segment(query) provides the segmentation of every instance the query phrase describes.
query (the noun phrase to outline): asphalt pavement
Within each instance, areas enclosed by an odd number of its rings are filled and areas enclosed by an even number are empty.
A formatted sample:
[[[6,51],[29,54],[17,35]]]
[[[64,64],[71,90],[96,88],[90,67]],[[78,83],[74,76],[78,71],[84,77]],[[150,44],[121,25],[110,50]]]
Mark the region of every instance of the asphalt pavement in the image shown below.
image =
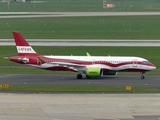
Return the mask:
[[[160,46],[160,40],[128,40],[130,39],[126,40],[106,40],[96,39],[90,40],[84,39],[78,40],[80,39],[74,39],[70,40],[64,39],[26,39],[29,44],[33,46]],[[7,45],[15,46],[15,43],[13,39],[0,39],[0,46],[6,46],[4,45],[9,46]]]
[[[84,16],[88,16],[86,17],[91,16],[142,16],[151,15],[149,16],[154,15],[160,15],[160,12],[0,12],[0,16],[1,14],[0,18],[31,18],[42,17],[40,18],[45,17],[73,17],[78,16],[76,17]]]
[[[159,120],[160,116],[160,94],[105,94],[75,94],[77,93],[71,94],[37,94],[5,93],[0,93],[0,120]]]
[[[152,87],[156,88],[160,87],[160,76],[148,75],[145,76],[145,79],[141,79],[140,76],[141,75],[124,75],[108,76],[104,76],[100,78],[94,78],[88,79],[84,76],[83,75],[83,79],[78,79],[76,78],[76,74],[74,75],[70,75],[58,74],[60,75],[54,74],[0,74],[0,84],[4,84],[6,83],[10,85],[22,86],[25,85],[29,85],[50,86],[126,86],[128,85],[136,87]]]

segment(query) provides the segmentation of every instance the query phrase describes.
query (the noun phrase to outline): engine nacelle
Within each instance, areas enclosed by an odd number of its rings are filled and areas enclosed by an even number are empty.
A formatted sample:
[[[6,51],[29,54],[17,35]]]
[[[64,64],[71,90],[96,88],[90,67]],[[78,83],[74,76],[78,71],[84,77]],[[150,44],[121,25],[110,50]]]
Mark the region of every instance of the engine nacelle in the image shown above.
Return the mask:
[[[101,77],[103,74],[103,70],[101,68],[93,67],[91,68],[87,68],[86,73],[87,76],[90,77]]]
[[[115,71],[110,71],[106,72],[103,72],[103,75],[117,75],[117,72]]]

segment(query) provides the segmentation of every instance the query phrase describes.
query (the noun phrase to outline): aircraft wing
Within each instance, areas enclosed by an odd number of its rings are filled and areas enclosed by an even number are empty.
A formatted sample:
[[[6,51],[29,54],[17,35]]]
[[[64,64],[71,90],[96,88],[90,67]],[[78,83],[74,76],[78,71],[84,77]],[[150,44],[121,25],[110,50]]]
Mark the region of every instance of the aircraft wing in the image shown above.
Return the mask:
[[[86,66],[82,65],[73,64],[72,62],[72,64],[70,63],[56,62],[52,62],[46,63],[42,58],[38,57],[37,57],[44,65],[44,63],[47,64],[51,64],[55,66],[59,66],[68,67],[75,69],[78,71],[85,71],[86,70]]]
[[[82,65],[73,64],[69,63],[56,62],[52,62],[47,64],[51,64],[59,66],[67,67],[71,67],[77,70],[78,71],[85,71],[86,70],[86,66]]]

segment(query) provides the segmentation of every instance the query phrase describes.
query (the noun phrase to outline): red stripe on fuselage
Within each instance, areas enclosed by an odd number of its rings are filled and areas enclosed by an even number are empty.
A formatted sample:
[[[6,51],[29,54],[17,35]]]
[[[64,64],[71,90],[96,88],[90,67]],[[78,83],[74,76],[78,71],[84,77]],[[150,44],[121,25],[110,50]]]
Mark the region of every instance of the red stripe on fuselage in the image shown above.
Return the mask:
[[[64,59],[52,58],[48,58],[44,56],[36,54],[35,56],[35,54],[31,54],[27,55],[23,54],[23,56],[14,56],[10,58],[12,60],[10,61],[18,62],[19,64],[18,58],[29,58],[29,62],[25,63],[22,62],[21,64],[28,64],[39,65],[43,64],[39,59],[38,61],[38,57],[39,57],[44,60],[48,63],[53,62],[53,63],[56,62],[61,62],[80,65],[95,65],[93,64],[98,65],[104,65],[112,67],[118,67],[126,65],[133,65],[133,61],[129,62],[124,62],[116,64],[111,63],[107,62],[105,62],[101,63],[100,61],[96,61],[92,62],[93,61],[86,61],[88,62],[84,61],[71,59]],[[69,70],[70,71],[75,71],[73,72],[77,71],[73,69],[68,67],[58,66],[55,66],[47,68],[44,69],[51,70],[56,70],[65,71]],[[131,68],[125,68],[122,70],[118,70],[121,71],[128,71],[135,72],[133,71],[137,72],[135,71],[139,72],[138,71],[142,72],[145,70],[135,68],[129,69]],[[143,65],[142,62],[139,61],[139,63],[137,60],[136,65]],[[147,66],[154,66],[154,65],[150,63],[151,64],[144,64]],[[111,71],[104,68],[102,69],[105,71]]]
[[[104,62],[98,61],[84,61],[80,60],[68,59],[64,59],[52,58],[48,58],[43,56],[42,58],[41,56],[42,59],[49,63],[50,62],[62,62],[74,64],[81,65],[91,65],[95,64],[99,65],[97,64],[106,65],[112,67],[119,67],[125,65],[130,65],[130,64],[134,65],[132,64],[136,65],[144,65],[141,61],[137,61],[136,64],[134,62],[134,61],[127,62],[115,63],[115,64],[108,62],[106,62],[102,61]],[[155,66],[153,64],[149,63],[150,64],[145,64],[145,66]]]

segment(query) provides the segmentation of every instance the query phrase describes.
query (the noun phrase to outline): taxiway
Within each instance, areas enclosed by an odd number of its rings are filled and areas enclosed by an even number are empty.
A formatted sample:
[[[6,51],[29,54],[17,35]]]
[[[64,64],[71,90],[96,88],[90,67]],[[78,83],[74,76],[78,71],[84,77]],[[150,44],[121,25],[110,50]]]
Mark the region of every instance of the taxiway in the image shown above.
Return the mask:
[[[105,94],[25,94],[17,93],[19,94],[11,93],[13,94],[7,93],[0,93],[0,120],[56,120],[158,120],[160,117],[160,94]]]
[[[59,74],[61,75],[53,74],[0,74],[0,84],[2,84],[6,83],[10,85],[14,85],[18,86],[25,85],[32,85],[32,86],[36,85],[44,86],[42,85],[48,86],[46,85],[53,86],[126,86],[128,85],[136,87],[152,87],[157,88],[155,87],[160,87],[160,76],[148,75],[145,76],[145,79],[141,79],[140,76],[141,75],[124,75],[108,76],[104,76],[100,78],[96,78],[88,79],[84,77],[83,79],[79,80],[76,78],[76,74],[74,75],[67,75]]]
[[[70,40],[64,39],[45,39],[47,40],[41,39],[26,39],[31,46],[160,46],[160,40],[105,40],[97,39],[91,40],[83,39],[79,40],[81,39],[74,39]],[[14,45],[15,47],[15,43],[13,39],[0,39],[0,46],[5,46],[6,44],[6,46],[10,45],[12,46]]]
[[[160,12],[0,12],[0,16],[1,14],[0,18],[31,18],[35,17],[33,18],[40,17],[73,17],[88,16],[86,17],[91,16],[142,16],[146,15],[144,16],[148,15],[152,16],[153,15],[160,15]],[[6,16],[7,15],[9,16]]]

